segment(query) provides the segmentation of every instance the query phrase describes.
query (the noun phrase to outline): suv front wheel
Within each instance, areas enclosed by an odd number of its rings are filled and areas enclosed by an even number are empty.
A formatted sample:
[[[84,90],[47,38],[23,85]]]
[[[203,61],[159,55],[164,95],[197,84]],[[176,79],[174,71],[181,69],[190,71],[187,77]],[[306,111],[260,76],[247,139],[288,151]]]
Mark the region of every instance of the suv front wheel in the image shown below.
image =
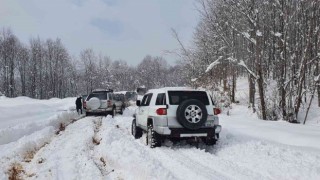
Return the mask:
[[[141,138],[143,133],[142,130],[141,128],[140,130],[140,128],[136,126],[136,119],[133,119],[132,123],[132,127],[131,131],[133,136],[134,136],[135,139],[137,139]]]

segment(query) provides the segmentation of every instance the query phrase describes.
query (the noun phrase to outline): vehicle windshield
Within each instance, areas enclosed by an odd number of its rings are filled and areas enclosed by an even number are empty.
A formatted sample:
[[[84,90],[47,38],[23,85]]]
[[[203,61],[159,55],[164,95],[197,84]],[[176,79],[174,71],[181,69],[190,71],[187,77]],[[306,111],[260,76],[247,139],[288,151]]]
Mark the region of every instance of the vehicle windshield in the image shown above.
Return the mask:
[[[130,99],[135,99],[136,95],[136,93],[134,92],[126,92],[125,97],[127,98],[125,99],[132,100]]]
[[[114,95],[113,99],[117,101],[123,101],[124,99],[124,95],[122,94],[114,94]]]
[[[196,99],[200,101],[205,105],[209,105],[209,100],[206,92],[202,91],[168,91],[169,99],[169,103],[172,105],[178,105],[182,102],[189,99]]]
[[[105,100],[108,99],[108,93],[92,93],[88,96],[87,101],[94,97],[95,97],[101,100]]]

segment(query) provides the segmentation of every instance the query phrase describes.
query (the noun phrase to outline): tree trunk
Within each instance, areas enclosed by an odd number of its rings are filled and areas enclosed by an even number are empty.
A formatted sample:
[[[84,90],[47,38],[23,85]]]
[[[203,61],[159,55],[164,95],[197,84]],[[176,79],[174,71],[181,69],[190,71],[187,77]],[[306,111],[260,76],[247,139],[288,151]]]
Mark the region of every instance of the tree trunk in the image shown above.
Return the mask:
[[[253,76],[251,75],[250,74],[248,78],[249,82],[249,107],[252,108],[254,114],[255,112],[255,81]]]
[[[231,102],[234,103],[235,103],[235,96],[236,82],[236,76],[237,75],[233,74],[232,79],[232,83],[231,98]]]

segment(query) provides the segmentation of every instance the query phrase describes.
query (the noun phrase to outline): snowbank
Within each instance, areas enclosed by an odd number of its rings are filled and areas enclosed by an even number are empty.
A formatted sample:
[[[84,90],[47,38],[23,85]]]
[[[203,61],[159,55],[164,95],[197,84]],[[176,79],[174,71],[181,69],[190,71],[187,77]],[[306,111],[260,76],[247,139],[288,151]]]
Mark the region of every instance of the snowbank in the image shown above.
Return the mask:
[[[11,164],[25,161],[28,156],[39,149],[51,140],[57,131],[61,123],[68,124],[74,119],[79,117],[75,111],[72,111],[74,102],[74,98],[58,99],[56,98],[48,100],[38,100],[25,97],[10,98],[2,97],[0,100],[0,171],[0,179],[7,179],[7,174],[8,168],[13,165]]]
[[[78,116],[74,111],[70,111],[74,108],[74,98],[58,99],[56,98],[48,100],[39,100],[33,99],[26,97],[19,97],[15,98],[4,98],[0,100],[0,145],[8,143],[15,141],[24,136],[32,133],[45,127],[50,126],[57,128],[60,123],[65,121],[68,119],[73,119]]]

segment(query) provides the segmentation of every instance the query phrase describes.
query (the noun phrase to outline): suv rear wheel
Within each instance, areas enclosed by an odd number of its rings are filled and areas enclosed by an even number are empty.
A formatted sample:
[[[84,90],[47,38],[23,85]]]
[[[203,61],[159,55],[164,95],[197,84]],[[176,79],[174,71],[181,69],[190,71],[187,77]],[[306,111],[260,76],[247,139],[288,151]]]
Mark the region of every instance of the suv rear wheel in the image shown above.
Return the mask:
[[[205,137],[207,138],[203,138],[202,140],[206,145],[211,146],[216,144],[216,139],[213,137]]]
[[[119,114],[122,115],[123,115],[123,110],[124,112],[125,108],[126,107],[122,106],[120,111]]]
[[[190,99],[182,102],[177,109],[176,116],[177,114],[177,119],[182,126],[188,129],[192,130],[196,130],[202,127],[205,122],[206,122],[208,114],[207,111],[206,106],[200,101],[196,99]]]
[[[161,142],[160,135],[156,132],[154,130],[152,125],[149,125],[148,128],[146,139],[146,141],[147,145],[151,148],[159,147],[161,146]]]
[[[133,119],[132,124],[131,132],[135,139],[137,139],[141,138],[143,133],[142,130],[141,128],[140,130],[140,128],[136,126],[136,119]]]

